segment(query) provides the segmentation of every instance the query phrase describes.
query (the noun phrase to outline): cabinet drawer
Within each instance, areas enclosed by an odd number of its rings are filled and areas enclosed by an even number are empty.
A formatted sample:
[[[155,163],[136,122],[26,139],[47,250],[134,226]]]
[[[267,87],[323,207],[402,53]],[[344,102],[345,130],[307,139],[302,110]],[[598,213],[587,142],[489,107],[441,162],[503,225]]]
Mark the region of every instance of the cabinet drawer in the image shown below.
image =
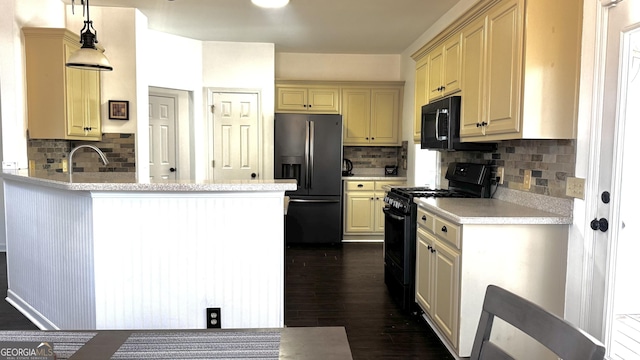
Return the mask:
[[[459,226],[446,221],[439,218],[435,218],[434,223],[434,227],[436,235],[440,238],[444,240],[454,246],[458,249],[460,249],[460,228]]]
[[[375,184],[375,190],[378,191],[384,191],[387,190],[382,187],[388,186],[392,186],[390,187],[396,186],[400,186],[405,184],[405,182],[403,181],[376,181]]]
[[[346,185],[346,190],[349,191],[356,191],[360,190],[365,191],[373,191],[375,186],[374,185],[374,181],[348,181]]]
[[[423,228],[427,230],[432,233],[436,233],[434,231],[434,223],[435,217],[431,214],[420,208],[418,208],[417,215],[417,223],[419,227],[419,228]]]

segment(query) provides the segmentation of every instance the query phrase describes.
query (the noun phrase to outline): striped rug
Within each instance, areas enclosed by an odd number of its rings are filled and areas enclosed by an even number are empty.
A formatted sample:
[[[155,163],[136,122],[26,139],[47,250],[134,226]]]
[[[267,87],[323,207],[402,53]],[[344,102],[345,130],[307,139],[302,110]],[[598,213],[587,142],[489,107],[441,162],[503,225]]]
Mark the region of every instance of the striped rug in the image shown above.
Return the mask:
[[[132,334],[116,352],[111,358],[116,359],[279,359],[279,352],[281,332],[277,330],[265,330],[259,331],[187,332],[157,332],[147,331]]]

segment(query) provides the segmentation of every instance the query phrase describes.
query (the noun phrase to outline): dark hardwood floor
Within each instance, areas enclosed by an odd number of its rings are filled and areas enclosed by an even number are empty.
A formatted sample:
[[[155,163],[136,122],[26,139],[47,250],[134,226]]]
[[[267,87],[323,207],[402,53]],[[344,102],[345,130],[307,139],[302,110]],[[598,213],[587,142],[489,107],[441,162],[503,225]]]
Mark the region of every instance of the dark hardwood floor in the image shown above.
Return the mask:
[[[347,243],[342,245],[315,247],[292,246],[286,249],[286,301],[285,324],[290,327],[307,326],[345,326],[354,360],[366,359],[454,359],[422,318],[402,312],[388,294],[383,277],[382,243]],[[38,330],[35,326],[5,300],[7,287],[6,266],[6,253],[0,253],[0,320],[0,330]]]
[[[384,283],[382,243],[346,243],[341,245],[318,247],[289,246],[286,251],[286,301],[285,324],[290,327],[299,326],[344,326],[345,328],[354,359],[453,359],[440,340],[423,320],[417,316],[404,313],[391,298]]]

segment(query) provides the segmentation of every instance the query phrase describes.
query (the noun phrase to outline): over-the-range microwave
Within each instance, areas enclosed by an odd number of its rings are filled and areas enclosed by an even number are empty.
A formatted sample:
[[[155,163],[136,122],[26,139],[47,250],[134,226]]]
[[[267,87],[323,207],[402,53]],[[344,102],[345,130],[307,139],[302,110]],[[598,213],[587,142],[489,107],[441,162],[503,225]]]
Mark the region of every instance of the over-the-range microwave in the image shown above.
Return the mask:
[[[451,96],[430,103],[422,107],[421,149],[425,149],[455,151],[494,151],[498,146],[494,143],[484,143],[460,142],[460,128],[461,100],[461,96]]]

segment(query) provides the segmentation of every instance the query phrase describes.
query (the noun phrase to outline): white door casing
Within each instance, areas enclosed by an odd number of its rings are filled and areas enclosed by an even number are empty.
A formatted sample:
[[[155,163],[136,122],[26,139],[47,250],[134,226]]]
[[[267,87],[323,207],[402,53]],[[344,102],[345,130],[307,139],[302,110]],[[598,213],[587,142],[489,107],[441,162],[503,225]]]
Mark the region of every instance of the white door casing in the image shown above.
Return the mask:
[[[176,99],[172,97],[149,95],[149,175],[151,180],[175,180],[177,172],[176,153]]]
[[[624,213],[623,203],[633,202],[636,191],[624,193],[624,186],[634,174],[631,168],[634,155],[638,153],[638,146],[634,144],[633,138],[640,129],[636,126],[639,108],[636,104],[638,97],[638,75],[634,76],[632,49],[634,38],[636,46],[640,46],[640,2],[632,0],[622,1],[601,0],[598,19],[599,32],[596,37],[596,53],[600,54],[596,60],[593,116],[591,130],[588,177],[585,198],[585,242],[584,253],[581,326],[603,341],[607,349],[607,358],[616,358],[612,331],[615,315],[614,307],[621,293],[616,292],[616,283],[622,280],[619,275],[640,272],[636,261],[632,261],[624,271],[617,268],[624,258],[623,233],[629,234],[632,214]],[[591,230],[590,220],[607,219],[608,231]],[[603,201],[602,195],[605,191],[610,194],[610,202]],[[638,299],[638,291],[624,294]],[[637,288],[636,284],[625,284],[627,288]],[[628,150],[630,145],[635,146],[633,151]],[[626,220],[627,230],[622,224]]]
[[[213,92],[211,96],[211,100],[213,115],[212,137],[213,151],[213,179],[217,181],[222,180],[248,180],[260,178],[260,166],[259,162],[260,156],[258,94],[254,93]]]

